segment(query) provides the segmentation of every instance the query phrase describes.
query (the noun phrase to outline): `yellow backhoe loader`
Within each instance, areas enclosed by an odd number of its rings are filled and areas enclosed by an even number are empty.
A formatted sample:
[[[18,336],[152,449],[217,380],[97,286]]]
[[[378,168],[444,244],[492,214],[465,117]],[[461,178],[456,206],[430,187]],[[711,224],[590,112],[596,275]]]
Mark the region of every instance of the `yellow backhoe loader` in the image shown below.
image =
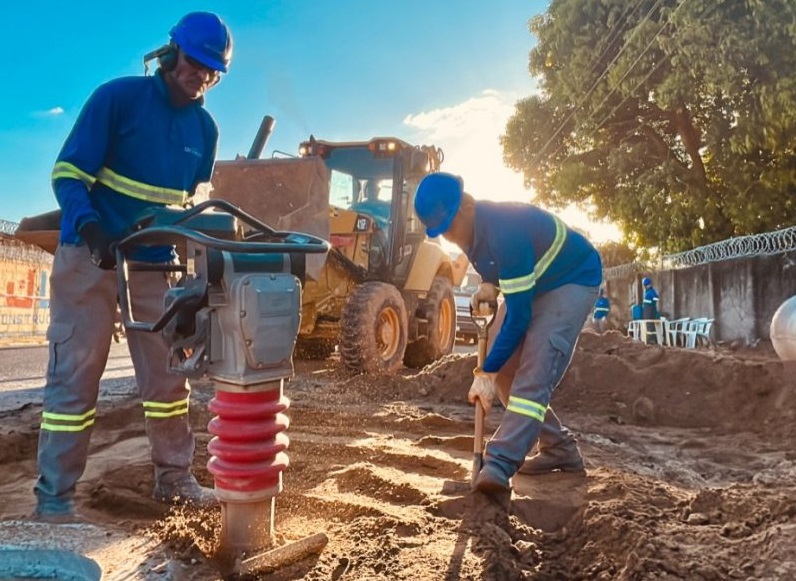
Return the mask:
[[[299,146],[298,155],[259,159],[274,120],[266,116],[248,156],[216,163],[210,196],[226,199],[276,229],[311,233],[330,241],[332,248],[328,255],[307,257],[306,277],[302,290],[301,324],[295,353],[298,358],[326,358],[337,348],[345,365],[355,373],[391,372],[404,364],[417,369],[453,351],[456,331],[456,309],[453,289],[464,277],[468,264],[463,254],[455,261],[437,240],[428,239],[414,211],[413,196],[419,181],[430,172],[437,171],[443,159],[442,151],[432,146],[415,146],[395,137],[377,137],[363,141],[333,142],[311,138]]]

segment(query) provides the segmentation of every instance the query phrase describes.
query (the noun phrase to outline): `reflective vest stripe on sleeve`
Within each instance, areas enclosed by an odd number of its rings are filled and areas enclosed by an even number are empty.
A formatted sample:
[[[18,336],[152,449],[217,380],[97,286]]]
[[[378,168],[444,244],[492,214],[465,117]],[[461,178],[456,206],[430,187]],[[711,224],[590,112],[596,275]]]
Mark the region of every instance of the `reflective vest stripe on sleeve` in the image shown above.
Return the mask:
[[[88,188],[92,187],[97,180],[117,192],[139,199],[167,205],[183,205],[189,195],[188,191],[155,186],[127,178],[106,167],[102,167],[95,176],[90,175],[72,164],[67,162],[57,162],[52,173],[52,180],[63,178],[76,179],[85,183]]]
[[[566,227],[560,219],[553,215],[556,229],[555,237],[551,245],[543,255],[536,265],[532,273],[519,277],[511,279],[500,279],[499,284],[501,291],[505,294],[510,294],[522,292],[532,289],[535,285],[537,280],[543,276],[560,252],[564,244],[567,232]]]
[[[72,164],[67,162],[58,162],[55,165],[51,175],[51,180],[54,181],[57,179],[64,178],[75,179],[81,181],[90,189],[96,181],[95,177],[81,170]]]

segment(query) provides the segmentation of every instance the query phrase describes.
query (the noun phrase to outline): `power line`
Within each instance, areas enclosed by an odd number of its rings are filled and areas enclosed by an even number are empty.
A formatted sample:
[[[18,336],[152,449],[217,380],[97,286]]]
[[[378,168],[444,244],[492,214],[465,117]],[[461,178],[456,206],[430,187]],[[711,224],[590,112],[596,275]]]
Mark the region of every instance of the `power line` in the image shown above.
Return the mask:
[[[650,20],[651,16],[664,0],[656,0],[655,3],[636,26],[631,35],[624,44],[611,61],[605,68],[602,73],[583,97],[567,116],[559,127],[548,140],[534,157],[530,165],[534,165],[545,152],[552,142],[566,126],[569,121],[582,106],[601,81],[605,77],[622,54],[628,47],[646,21]],[[553,152],[555,153],[562,147],[560,146]],[[686,0],[680,0],[682,4]]]
[[[608,36],[608,40],[602,51],[595,57],[590,67],[589,74],[584,76],[583,83],[586,83],[595,71],[602,60],[609,54],[616,40],[620,38],[622,33],[624,33],[628,24],[630,23],[629,16],[637,11],[646,0],[636,0],[634,4],[629,5],[625,11],[620,17]],[[533,163],[538,159],[550,143],[563,128],[577,109],[577,107],[567,118],[535,157]],[[605,74],[605,71],[592,86],[581,101],[581,105],[596,86],[596,85]],[[546,124],[546,129],[553,125],[554,119],[551,117]],[[614,62],[623,49],[620,49],[618,55],[613,59],[611,64]]]
[[[614,93],[618,90],[622,83],[633,70],[657,39],[671,22],[671,20],[667,20],[649,42],[641,53],[630,66],[616,85],[596,108],[594,108],[588,119],[590,121]],[[674,51],[664,53],[664,56],[650,71],[641,82],[637,84],[619,104],[613,108],[609,114],[597,125],[597,129],[601,128],[626,101],[655,73]],[[681,1],[670,14],[673,15],[685,4],[685,0]]]

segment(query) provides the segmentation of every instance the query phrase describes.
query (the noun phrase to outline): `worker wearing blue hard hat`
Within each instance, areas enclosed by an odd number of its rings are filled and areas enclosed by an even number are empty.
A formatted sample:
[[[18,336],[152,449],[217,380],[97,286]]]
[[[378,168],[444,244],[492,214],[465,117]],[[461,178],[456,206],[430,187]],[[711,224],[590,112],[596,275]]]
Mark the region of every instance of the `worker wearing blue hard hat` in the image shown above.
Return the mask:
[[[45,386],[38,452],[35,517],[50,522],[75,521],[75,485],[85,470],[91,433],[96,418],[99,383],[108,357],[118,298],[118,289],[112,244],[129,234],[137,221],[154,207],[184,204],[202,183],[210,181],[217,149],[218,127],[203,105],[205,93],[228,71],[232,54],[232,36],[226,24],[212,12],[187,13],[169,32],[169,43],[143,57],[145,62],[157,58],[159,66],[156,74],[114,79],[97,88],[86,102],[60,152],[51,176],[54,193],[62,212],[59,246],[56,251],[51,276],[50,326],[47,333],[51,354]],[[154,499],[168,503],[176,501],[202,507],[218,505],[213,491],[200,485],[190,471],[195,443],[188,419],[189,388],[183,376],[168,373],[169,349],[160,333],[128,332],[127,341],[134,364],[154,467]],[[129,280],[130,299],[145,319],[160,311],[169,283],[163,272],[131,270]],[[173,246],[150,246],[133,249],[131,260],[153,264],[172,262],[176,257]]]
[[[641,308],[642,314],[642,318],[646,320],[653,320],[660,319],[659,302],[659,294],[653,286],[652,280],[648,277],[644,277],[641,282],[644,289],[643,298]],[[646,323],[647,333],[647,344],[663,343],[663,337],[658,337],[653,323]]]
[[[227,26],[218,15],[208,12],[194,12],[186,15],[171,29],[169,35],[172,43],[188,57],[197,61],[211,70],[226,73],[230,64],[232,55],[232,35]]]
[[[642,306],[642,315],[644,319],[656,319],[660,318],[659,303],[660,298],[657,291],[653,286],[652,280],[648,277],[644,277],[642,280],[642,284],[644,291]]]
[[[472,404],[477,398],[488,412],[496,394],[507,408],[499,427],[487,445],[483,466],[475,483],[475,489],[488,495],[500,497],[510,494],[512,477],[517,473],[536,474],[558,471],[578,472],[585,468],[574,435],[562,425],[550,406],[550,398],[569,365],[580,331],[592,309],[603,276],[599,254],[583,235],[569,228],[556,216],[531,204],[476,200],[465,192],[462,177],[440,172],[427,175],[418,186],[414,202],[415,211],[431,237],[442,235],[462,249],[483,281],[471,300],[477,309],[481,302],[492,301],[500,291],[504,297],[489,333],[489,352],[481,368],[476,368],[468,396]],[[535,446],[536,454],[526,458]]]
[[[610,309],[610,301],[605,292],[605,289],[601,287],[599,291],[599,295],[594,304],[592,316],[592,320],[594,324],[594,328],[600,333],[604,333]]]

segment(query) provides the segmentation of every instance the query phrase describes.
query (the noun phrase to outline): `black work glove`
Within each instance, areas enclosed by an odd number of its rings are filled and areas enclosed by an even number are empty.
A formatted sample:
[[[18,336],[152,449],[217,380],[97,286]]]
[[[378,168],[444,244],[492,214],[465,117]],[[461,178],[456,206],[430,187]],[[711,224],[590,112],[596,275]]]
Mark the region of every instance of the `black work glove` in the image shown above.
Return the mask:
[[[111,245],[114,241],[107,233],[100,223],[92,220],[84,224],[79,231],[80,235],[86,243],[91,255],[91,260],[94,265],[104,270],[112,270],[116,265],[116,259],[114,254],[111,250]]]

